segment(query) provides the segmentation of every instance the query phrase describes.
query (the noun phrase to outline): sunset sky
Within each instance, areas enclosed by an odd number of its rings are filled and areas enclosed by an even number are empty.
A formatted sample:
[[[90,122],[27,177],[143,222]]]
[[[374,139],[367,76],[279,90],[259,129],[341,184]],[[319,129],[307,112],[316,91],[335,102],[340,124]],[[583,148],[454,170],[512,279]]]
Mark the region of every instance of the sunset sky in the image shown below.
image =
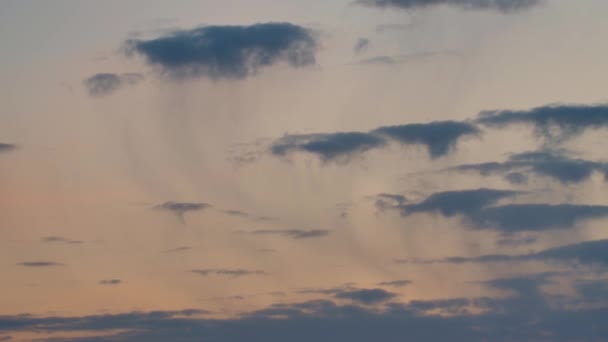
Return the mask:
[[[608,341],[608,42],[608,2],[604,0],[57,0],[0,0],[0,341],[263,341],[267,342],[528,341]]]

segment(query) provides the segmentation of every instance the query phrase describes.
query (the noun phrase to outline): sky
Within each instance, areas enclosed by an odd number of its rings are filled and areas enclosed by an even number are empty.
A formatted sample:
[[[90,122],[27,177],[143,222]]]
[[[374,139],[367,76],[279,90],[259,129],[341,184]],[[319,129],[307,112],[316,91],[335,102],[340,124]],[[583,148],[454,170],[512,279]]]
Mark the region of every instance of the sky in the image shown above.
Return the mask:
[[[603,145],[608,126],[606,19],[608,2],[601,0],[174,0],[53,0],[0,0],[0,341],[346,341],[607,341],[608,305],[608,152]]]

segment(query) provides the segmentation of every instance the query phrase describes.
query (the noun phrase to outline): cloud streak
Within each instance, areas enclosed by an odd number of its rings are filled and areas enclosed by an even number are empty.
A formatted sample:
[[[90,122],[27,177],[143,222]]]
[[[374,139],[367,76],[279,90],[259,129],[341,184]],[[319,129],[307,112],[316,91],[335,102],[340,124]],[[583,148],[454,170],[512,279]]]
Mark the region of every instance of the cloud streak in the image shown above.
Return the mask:
[[[532,8],[540,4],[541,0],[357,0],[356,3],[361,5],[370,7],[387,8],[406,10],[416,10],[439,6],[449,6],[467,10],[473,10],[496,11],[504,13],[511,13],[518,12]]]
[[[250,233],[254,235],[274,235],[292,238],[297,240],[304,239],[319,238],[328,236],[331,233],[327,230],[320,230],[322,229],[313,230],[286,229],[283,230],[256,230]]]
[[[266,271],[258,270],[234,269],[194,269],[189,272],[194,273],[204,277],[213,276],[211,275],[220,276],[242,277],[245,276],[254,276],[267,275]]]

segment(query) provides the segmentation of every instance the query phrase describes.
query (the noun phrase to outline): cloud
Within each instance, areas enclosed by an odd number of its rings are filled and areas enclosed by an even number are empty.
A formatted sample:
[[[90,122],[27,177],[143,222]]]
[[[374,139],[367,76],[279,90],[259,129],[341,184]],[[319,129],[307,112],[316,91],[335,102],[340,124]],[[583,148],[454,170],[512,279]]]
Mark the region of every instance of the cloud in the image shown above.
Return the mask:
[[[356,54],[360,54],[364,52],[369,48],[370,44],[370,40],[366,38],[359,38],[355,44],[353,49],[355,53]]]
[[[345,132],[291,135],[286,135],[272,143],[270,151],[273,155],[283,157],[292,152],[307,152],[318,156],[323,161],[349,160],[353,155],[360,154],[369,150],[385,147],[390,140],[403,145],[421,145],[426,146],[430,156],[434,159],[445,155],[454,149],[458,140],[466,136],[478,136],[481,132],[473,125],[468,123],[452,121],[438,121],[427,123],[380,127],[368,132]]]
[[[47,236],[49,237],[44,237],[41,241],[45,243],[53,243],[72,244],[81,244],[85,242],[81,240],[73,240],[62,237],[56,236]]]
[[[162,204],[153,207],[158,210],[163,210],[172,212],[179,218],[180,222],[185,223],[185,219],[184,217],[185,213],[189,212],[193,212],[202,211],[211,207],[211,205],[205,203],[183,202],[177,202],[169,201]]]
[[[140,82],[144,79],[144,75],[137,73],[125,73],[121,74],[107,73],[98,73],[85,79],[83,82],[90,96],[95,97],[100,97],[110,95],[122,87],[127,86],[134,85]]]
[[[393,293],[378,288],[376,289],[367,289],[345,290],[337,293],[333,296],[338,299],[344,299],[351,300],[358,303],[367,305],[371,305],[388,301],[396,297],[397,295]]]
[[[195,269],[190,271],[191,272],[205,277],[213,275],[220,276],[227,276],[238,277],[247,276],[266,275],[267,273],[261,270],[256,270],[234,269]]]
[[[479,136],[480,130],[470,123],[451,121],[438,121],[434,122],[421,124],[413,124],[394,126],[380,127],[373,132],[387,137],[404,145],[415,144],[423,145],[427,147],[429,154],[433,159],[446,155],[455,147],[457,141],[461,138],[467,136]]]
[[[514,191],[486,189],[478,189],[476,190],[448,191],[433,194],[419,203],[406,205],[401,208],[401,213],[405,216],[417,213],[439,213],[446,217],[459,216],[463,218],[467,224],[476,229],[490,229],[499,231],[506,234],[510,234],[529,231],[541,231],[555,229],[565,229],[570,228],[583,221],[601,218],[608,216],[608,206],[594,205],[552,204],[516,204],[494,205],[497,201],[518,195],[523,193]]]
[[[16,145],[4,143],[0,143],[0,153],[9,152],[14,150],[18,147]]]
[[[102,285],[118,285],[122,283],[122,280],[118,279],[105,279],[107,280],[102,280],[97,284]]]
[[[381,282],[376,285],[382,286],[397,287],[403,287],[408,285],[412,283],[412,281],[408,280],[395,280],[397,281],[393,281]]]
[[[319,230],[321,229],[313,230],[286,229],[283,230],[258,230],[251,232],[251,234],[258,235],[276,235],[288,237],[295,239],[304,239],[326,237],[331,233],[327,230]]]
[[[375,196],[376,198],[374,205],[380,211],[393,210],[398,209],[396,210],[401,210],[406,204],[408,200],[405,196],[398,194],[380,193]]]
[[[534,252],[523,254],[510,255],[506,254],[492,254],[473,257],[451,257],[440,259],[418,260],[396,260],[397,263],[431,264],[438,263],[456,264],[473,263],[486,263],[503,262],[526,261],[538,261],[584,265],[596,265],[604,267],[608,267],[608,239],[604,240],[599,240],[589,241],[572,244],[546,249],[538,252]]]
[[[237,217],[246,218],[250,219],[254,221],[265,222],[276,220],[276,218],[267,216],[260,216],[248,213],[243,211],[237,210],[223,210],[222,212],[227,215],[230,216]]]
[[[182,247],[178,247],[171,249],[169,249],[162,252],[164,253],[174,253],[185,252],[193,248],[189,246],[180,246]]]
[[[577,292],[588,301],[593,301],[597,303],[604,303],[608,302],[608,280],[595,280],[593,281],[588,281],[577,284],[576,287]]]
[[[562,151],[542,150],[522,153],[511,155],[508,160],[504,162],[493,162],[474,164],[466,164],[453,167],[446,169],[449,171],[473,171],[485,176],[493,174],[506,174],[505,178],[512,183],[517,184],[521,184],[527,181],[526,173],[531,173],[553,179],[564,184],[579,183],[587,180],[592,176],[594,172],[601,172],[608,178],[608,163],[590,161],[581,159],[574,159],[569,157]]]
[[[370,7],[386,8],[390,8],[406,10],[415,10],[437,6],[449,6],[467,10],[490,10],[505,13],[511,13],[526,10],[541,4],[541,0],[357,0],[356,3],[362,5]]]
[[[64,266],[64,264],[48,261],[30,261],[26,262],[22,262],[17,264],[18,266],[31,267],[36,268],[49,267]]]
[[[480,113],[477,119],[478,123],[485,126],[495,128],[501,128],[515,124],[528,125],[534,128],[537,136],[556,141],[562,141],[582,134],[585,130],[592,129],[608,128],[608,105],[563,105],[557,104],[539,107],[528,110],[515,111],[511,110],[503,110],[485,111]]]
[[[149,64],[160,68],[162,72],[176,79],[205,77],[213,79],[242,79],[257,74],[259,70],[281,62],[295,68],[316,64],[315,54],[318,46],[315,35],[308,29],[289,23],[260,23],[249,26],[203,26],[189,30],[176,31],[164,36],[149,40],[132,39],[126,42],[127,55],[137,54],[145,57]]]
[[[460,57],[462,54],[456,51],[445,50],[447,51],[433,51],[413,53],[404,55],[389,56],[385,55],[381,55],[372,57],[358,61],[357,64],[362,65],[387,65],[387,66],[407,63],[411,62],[422,61],[435,57]]]
[[[271,147],[271,154],[283,157],[289,153],[296,151],[305,152],[318,155],[324,162],[341,159],[347,159],[356,154],[362,153],[366,151],[384,146],[387,142],[383,138],[372,134],[357,132],[338,132],[340,133],[318,134],[294,135],[287,135],[274,142]]]

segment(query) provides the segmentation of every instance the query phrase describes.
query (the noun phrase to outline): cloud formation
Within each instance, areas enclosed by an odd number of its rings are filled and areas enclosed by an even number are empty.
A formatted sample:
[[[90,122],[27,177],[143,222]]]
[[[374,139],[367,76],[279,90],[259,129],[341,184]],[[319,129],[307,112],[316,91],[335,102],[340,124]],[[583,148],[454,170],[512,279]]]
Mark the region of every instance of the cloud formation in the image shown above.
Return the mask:
[[[289,237],[297,240],[300,239],[305,239],[325,237],[331,233],[327,230],[319,230],[321,229],[313,230],[286,229],[281,230],[279,229],[277,230],[256,230],[250,233],[256,235],[276,235],[280,236]]]
[[[177,202],[169,201],[162,204],[153,207],[158,210],[163,210],[172,212],[179,218],[180,222],[185,223],[184,215],[188,212],[193,212],[202,211],[211,207],[212,206],[206,203],[184,202]]]
[[[191,272],[205,277],[213,275],[220,276],[229,276],[236,277],[249,276],[262,275],[266,275],[267,273],[261,270],[232,269],[195,269],[190,271]]]
[[[4,143],[0,143],[0,153],[2,153],[12,151],[16,149],[16,145]]]
[[[382,286],[397,287],[404,287],[412,283],[412,281],[408,280],[395,280],[397,281],[393,281],[381,282],[376,285]]]
[[[287,135],[273,142],[270,151],[274,155],[283,157],[292,152],[307,152],[318,156],[323,161],[347,160],[354,155],[386,146],[388,142],[395,142],[401,145],[422,145],[426,147],[431,158],[435,159],[444,156],[454,149],[459,139],[468,136],[477,136],[481,133],[478,128],[469,123],[452,121],[439,121],[427,123],[379,127],[369,132],[343,132],[295,135]]]
[[[85,79],[83,82],[90,96],[95,97],[100,97],[109,95],[120,89],[121,87],[134,85],[140,82],[144,79],[144,75],[137,73],[125,73],[121,74],[107,73],[97,73]]]
[[[474,257],[450,257],[441,259],[419,260],[416,259],[412,260],[406,259],[396,260],[397,263],[431,264],[440,263],[454,264],[475,263],[513,262],[516,261],[540,261],[590,266],[594,265],[604,267],[608,267],[608,239],[601,240],[589,241],[566,245],[547,249],[537,252],[533,252],[525,254],[510,255],[506,254],[491,254]]]
[[[29,261],[25,262],[22,262],[17,264],[18,266],[31,267],[36,268],[53,267],[60,266],[64,266],[64,264],[55,262],[47,261]]]
[[[312,31],[303,27],[288,23],[261,23],[248,26],[204,26],[188,30],[177,31],[161,37],[149,40],[132,39],[126,42],[127,55],[136,54],[144,56],[149,64],[160,68],[162,72],[177,79],[205,77],[213,79],[242,79],[257,74],[260,69],[282,62],[294,68],[312,65],[316,63],[317,40]]]
[[[587,180],[592,176],[594,172],[602,172],[608,181],[608,163],[591,161],[577,158],[571,158],[561,151],[542,150],[511,155],[508,160],[504,162],[493,162],[474,164],[466,164],[453,167],[446,170],[453,171],[473,171],[485,176],[493,174],[504,174],[506,179],[510,182],[516,184],[521,184],[526,182],[527,178],[526,173],[532,173],[539,176],[548,177],[564,184],[579,183]]]
[[[463,218],[467,224],[476,229],[492,229],[508,234],[571,228],[580,222],[593,219],[608,217],[608,206],[596,205],[554,204],[514,204],[494,205],[500,200],[523,194],[519,192],[507,190],[482,189],[473,190],[451,191],[435,193],[418,203],[406,205],[401,208],[401,213],[405,216],[417,213],[439,213],[445,217],[459,216]]]
[[[118,285],[122,283],[122,280],[118,279],[105,279],[107,280],[102,280],[97,284],[102,285]]]
[[[44,237],[41,242],[48,243],[53,243],[72,244],[81,244],[85,242],[81,240],[72,240],[67,238],[56,236],[47,236],[49,237]]]
[[[503,110],[485,111],[480,113],[477,119],[478,123],[485,126],[495,128],[501,128],[517,124],[524,125],[528,125],[534,128],[537,136],[556,141],[562,141],[582,134],[585,130],[592,129],[608,128],[608,105],[563,105],[557,104],[538,107],[528,110]]]
[[[356,54],[360,54],[364,52],[369,48],[370,44],[370,40],[366,38],[359,38],[355,44],[353,49],[355,53]]]
[[[449,6],[467,10],[487,10],[498,11],[504,13],[511,13],[529,9],[540,4],[541,0],[356,0],[358,4],[371,7],[400,9],[405,10],[414,10],[438,6]]]
[[[340,291],[333,296],[338,299],[344,299],[351,300],[358,303],[366,305],[371,305],[388,301],[396,297],[396,294],[386,291],[382,289],[377,288],[375,289],[357,289]]]

